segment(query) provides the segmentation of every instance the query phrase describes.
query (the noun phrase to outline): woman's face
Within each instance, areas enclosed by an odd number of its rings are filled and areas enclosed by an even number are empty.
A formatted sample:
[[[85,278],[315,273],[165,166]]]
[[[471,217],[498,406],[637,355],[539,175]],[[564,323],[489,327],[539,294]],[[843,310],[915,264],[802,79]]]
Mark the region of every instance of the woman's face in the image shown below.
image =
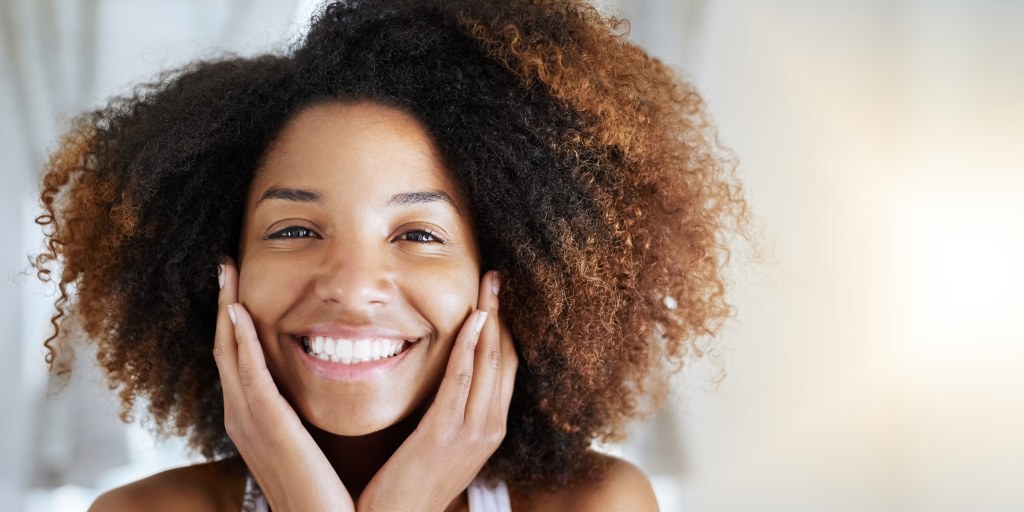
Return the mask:
[[[363,435],[393,425],[425,403],[436,391],[446,367],[453,340],[467,316],[475,308],[480,275],[480,260],[466,205],[436,153],[431,139],[416,119],[400,111],[373,104],[326,103],[306,109],[286,125],[271,147],[249,190],[240,249],[239,300],[253,316],[270,371],[282,393],[302,417],[322,430],[341,435]]]

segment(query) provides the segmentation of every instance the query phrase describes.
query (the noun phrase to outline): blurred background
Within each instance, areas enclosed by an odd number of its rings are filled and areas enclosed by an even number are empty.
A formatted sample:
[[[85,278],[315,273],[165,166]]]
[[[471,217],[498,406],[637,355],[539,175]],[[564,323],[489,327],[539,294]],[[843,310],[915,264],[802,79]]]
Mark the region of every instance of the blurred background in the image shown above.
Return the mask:
[[[793,0],[603,0],[601,7],[632,18],[632,38],[700,86],[724,142],[736,152],[762,243],[739,249],[731,273],[736,314],[706,357],[692,362],[680,377],[668,410],[637,427],[630,443],[610,448],[647,469],[665,511],[1024,511],[1024,320],[1024,30],[1024,2],[1007,0],[867,0],[856,2]],[[0,249],[0,313],[5,357],[0,358],[0,501],[6,510],[48,511],[83,510],[103,490],[191,460],[179,440],[154,441],[143,427],[121,425],[113,392],[107,391],[84,350],[72,384],[58,395],[47,379],[41,342],[47,334],[53,291],[36,283],[27,258],[40,250],[41,236],[34,222],[38,171],[71,116],[176,65],[228,51],[244,55],[283,49],[301,33],[317,3],[305,0],[0,0],[0,212],[6,238]]]

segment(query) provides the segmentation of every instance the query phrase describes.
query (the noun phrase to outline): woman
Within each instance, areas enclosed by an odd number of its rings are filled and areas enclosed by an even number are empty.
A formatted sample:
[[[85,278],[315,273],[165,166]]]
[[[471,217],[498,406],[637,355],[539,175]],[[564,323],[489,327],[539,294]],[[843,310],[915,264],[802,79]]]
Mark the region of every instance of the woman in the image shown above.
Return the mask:
[[[583,1],[385,1],[339,2],[325,7],[300,45],[287,55],[196,63],[78,120],[44,173],[42,224],[47,231],[47,251],[36,260],[42,276],[61,285],[48,361],[64,372],[71,350],[66,322],[74,320],[95,343],[111,384],[119,386],[126,419],[141,398],[162,431],[184,435],[211,463],[168,471],[109,492],[96,500],[94,510],[333,510],[655,510],[650,483],[633,465],[589,450],[593,440],[620,440],[626,423],[659,405],[667,369],[695,350],[695,338],[711,335],[728,312],[719,271],[726,255],[722,235],[741,224],[746,210],[729,161],[720,155],[697,92],[624,38],[624,22],[605,18]]]

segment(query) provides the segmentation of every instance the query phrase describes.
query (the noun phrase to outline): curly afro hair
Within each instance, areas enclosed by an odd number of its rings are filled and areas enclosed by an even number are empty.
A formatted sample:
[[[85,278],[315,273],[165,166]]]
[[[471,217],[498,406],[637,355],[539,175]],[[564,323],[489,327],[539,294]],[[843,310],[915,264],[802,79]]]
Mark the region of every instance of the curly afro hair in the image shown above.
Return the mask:
[[[502,302],[521,359],[505,440],[485,467],[485,474],[524,488],[559,488],[600,475],[600,463],[585,455],[594,440],[620,440],[627,422],[657,407],[664,393],[665,370],[678,369],[700,340],[713,335],[730,312],[721,271],[729,255],[725,238],[744,224],[748,212],[728,154],[719,147],[697,91],[626,38],[627,22],[607,17],[582,0],[362,0],[331,3],[315,19],[308,35],[286,54],[193,63],[77,119],[45,168],[41,197],[44,211],[37,220],[47,234],[46,250],[35,259],[41,279],[60,285],[47,359],[54,371],[68,372],[75,322],[98,348],[98,357],[112,388],[119,388],[126,421],[144,403],[160,432],[189,436],[191,444],[209,459],[237,453],[224,429],[222,394],[212,352],[217,304],[216,270],[224,255],[236,256],[245,198],[259,160],[284,124],[301,109],[323,102],[375,102],[404,110],[424,123],[469,203],[485,267],[503,272]]]

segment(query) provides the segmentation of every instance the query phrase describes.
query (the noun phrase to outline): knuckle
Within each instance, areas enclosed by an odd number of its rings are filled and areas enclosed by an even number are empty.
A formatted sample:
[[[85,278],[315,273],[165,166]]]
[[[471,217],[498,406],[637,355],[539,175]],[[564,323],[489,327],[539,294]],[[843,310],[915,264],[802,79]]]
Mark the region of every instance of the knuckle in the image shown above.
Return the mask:
[[[254,374],[251,368],[247,366],[239,366],[239,381],[242,386],[247,388],[251,386],[254,382]]]
[[[226,416],[224,425],[226,434],[234,441],[236,441],[242,438],[242,431],[241,426],[237,425],[235,421],[229,420]]]
[[[462,370],[457,373],[456,378],[458,384],[460,388],[465,389],[469,388],[472,381],[472,373],[467,370]]]
[[[489,360],[492,368],[496,369],[500,368],[502,360],[500,350],[494,349],[489,352]]]
[[[462,433],[462,440],[467,445],[474,448],[478,448],[482,446],[483,437],[479,429],[473,428],[465,428]]]
[[[504,429],[493,429],[487,436],[487,445],[492,448],[495,448],[500,445],[503,440],[505,436]]]

